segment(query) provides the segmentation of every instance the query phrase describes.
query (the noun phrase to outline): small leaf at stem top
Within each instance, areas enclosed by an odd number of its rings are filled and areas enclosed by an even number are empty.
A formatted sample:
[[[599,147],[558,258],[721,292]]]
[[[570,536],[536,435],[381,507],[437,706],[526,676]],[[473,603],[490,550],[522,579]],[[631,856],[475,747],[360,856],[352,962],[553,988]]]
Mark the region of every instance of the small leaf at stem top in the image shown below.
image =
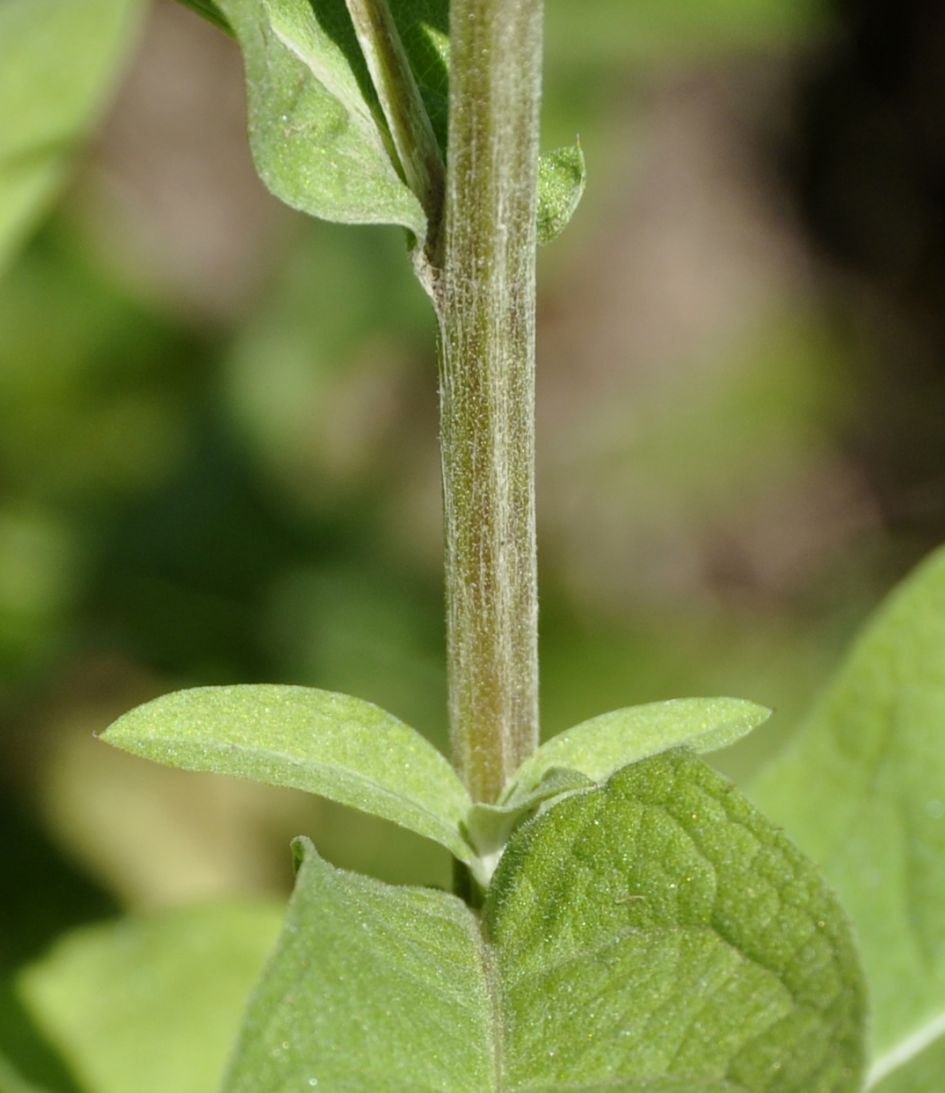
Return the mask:
[[[389,138],[343,0],[321,0],[314,9],[307,0],[220,0],[219,6],[236,34],[244,56],[248,91],[250,140],[258,173],[273,194],[292,207],[323,219],[353,223],[386,223],[402,225],[423,239],[427,221],[418,200],[398,174]]]
[[[472,863],[475,855],[459,831],[470,804],[468,794],[445,758],[420,734],[373,704],[345,695],[301,687],[278,685],[240,685],[189,689],[161,697],[125,714],[101,735],[106,742],[143,757],[188,770],[214,772],[315,793],[394,822],[442,844],[463,862]]]
[[[586,183],[586,165],[582,149],[579,142],[572,146],[567,146],[541,155],[539,160],[537,237],[540,244],[548,243],[557,237],[569,223],[583,195]]]

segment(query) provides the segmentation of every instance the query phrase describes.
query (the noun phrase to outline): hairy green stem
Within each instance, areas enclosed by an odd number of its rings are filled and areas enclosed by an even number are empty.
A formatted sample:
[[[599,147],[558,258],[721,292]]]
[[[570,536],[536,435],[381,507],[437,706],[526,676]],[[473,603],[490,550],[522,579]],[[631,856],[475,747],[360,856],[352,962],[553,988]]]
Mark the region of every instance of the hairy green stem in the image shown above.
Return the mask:
[[[442,266],[437,271],[434,293],[440,327],[440,398],[446,553],[447,632],[452,753],[454,763],[476,800],[493,801],[516,768],[538,745],[537,585],[534,503],[534,367],[536,204],[543,0],[452,0],[450,26],[451,58],[449,136]]]
[[[429,224],[427,248],[432,250],[435,246],[441,220],[444,185],[444,165],[432,125],[386,0],[345,0],[382,109],[405,180],[421,202]]]

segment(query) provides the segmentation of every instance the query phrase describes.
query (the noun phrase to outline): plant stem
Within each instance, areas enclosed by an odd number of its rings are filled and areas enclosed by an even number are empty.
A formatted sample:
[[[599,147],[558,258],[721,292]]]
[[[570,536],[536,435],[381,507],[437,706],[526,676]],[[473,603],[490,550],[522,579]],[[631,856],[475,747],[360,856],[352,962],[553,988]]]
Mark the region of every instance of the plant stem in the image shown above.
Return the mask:
[[[427,245],[430,250],[434,249],[441,221],[444,184],[444,166],[432,125],[386,0],[346,0],[349,13],[383,111],[405,180],[419,199],[427,216],[429,227]]]
[[[440,327],[440,401],[446,552],[447,637],[452,758],[475,800],[493,801],[522,760],[536,748],[538,739],[537,585],[534,503],[534,409],[535,231],[543,0],[452,0],[450,24],[451,64],[444,249],[434,293]]]

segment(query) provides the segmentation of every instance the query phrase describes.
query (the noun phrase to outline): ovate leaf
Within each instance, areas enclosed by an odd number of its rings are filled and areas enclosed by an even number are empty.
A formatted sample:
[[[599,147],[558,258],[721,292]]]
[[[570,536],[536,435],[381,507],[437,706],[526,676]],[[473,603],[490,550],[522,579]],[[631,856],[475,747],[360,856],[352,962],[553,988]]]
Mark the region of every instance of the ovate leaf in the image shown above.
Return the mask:
[[[230,1046],[251,988],[278,933],[282,912],[278,907],[260,904],[211,906],[166,912],[80,929],[67,936],[19,977],[19,992],[36,1023],[58,1049],[84,1088],[97,1093],[203,1093],[218,1087]]]
[[[257,170],[270,192],[292,207],[324,219],[343,222],[400,224],[422,239],[427,224],[419,202],[399,175],[386,129],[378,111],[343,0],[321,0],[314,9],[308,0],[220,0],[219,6],[236,35],[243,52],[248,92],[250,140]]]
[[[487,891],[481,917],[448,893],[394,887],[333,869],[307,845],[283,936],[252,1002],[225,1087],[229,1093],[284,1089],[381,1089],[393,1093],[425,1089],[469,1093],[620,1089],[626,1090],[855,1093],[862,1079],[864,1002],[862,976],[845,918],[812,865],[728,783],[686,752],[673,752],[629,766],[599,788],[564,798],[515,833]]]
[[[602,1088],[617,1084],[624,1089],[783,1091],[857,1091],[863,1066],[864,991],[861,973],[845,917],[813,866],[723,778],[685,752],[673,752],[625,768],[601,789],[569,797],[520,830],[508,844],[483,908],[486,931],[495,948],[503,1001],[508,1089]]]
[[[7,261],[56,193],[80,145],[98,119],[130,49],[142,5],[140,0],[1,0],[0,5],[0,235],[0,268]]]
[[[761,774],[752,794],[822,867],[856,922],[873,1001],[873,1081],[877,1081],[945,1035],[945,551],[939,551],[905,582],[879,611],[825,695],[783,755]]]
[[[583,195],[586,183],[586,166],[582,148],[578,143],[542,155],[539,160],[539,180],[537,234],[538,242],[542,244],[550,242],[560,234],[570,221]]]
[[[387,819],[438,842],[463,861],[472,862],[473,852],[459,832],[470,803],[466,790],[445,758],[420,734],[380,708],[353,697],[302,687],[274,685],[240,685],[190,689],[165,696],[130,711],[101,734],[106,742],[143,757],[188,770],[220,773],[308,791]]]

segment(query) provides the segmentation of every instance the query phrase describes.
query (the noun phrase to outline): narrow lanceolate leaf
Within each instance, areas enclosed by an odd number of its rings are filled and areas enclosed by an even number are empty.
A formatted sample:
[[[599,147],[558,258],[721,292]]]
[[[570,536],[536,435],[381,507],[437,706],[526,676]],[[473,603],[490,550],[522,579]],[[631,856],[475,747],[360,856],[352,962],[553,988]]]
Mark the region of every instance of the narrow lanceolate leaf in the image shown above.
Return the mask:
[[[427,221],[419,202],[397,171],[395,154],[373,93],[343,0],[321,0],[314,9],[308,0],[220,0],[219,6],[236,35],[244,56],[248,91],[250,139],[257,170],[273,194],[292,207],[324,219],[343,222],[400,224],[423,238]]]
[[[536,790],[549,770],[560,767],[575,770],[596,781],[602,780],[621,767],[664,751],[683,746],[700,754],[730,745],[768,719],[770,710],[748,701],[730,698],[693,698],[671,700],[621,709],[600,715],[563,732],[544,743],[519,769],[512,784],[501,799],[502,803],[515,803]]]
[[[141,0],[1,0],[0,5],[0,229],[0,267],[7,262],[57,192],[79,147],[97,121],[130,50],[142,5]]]
[[[529,813],[560,796],[603,780],[619,768],[681,745],[700,754],[730,745],[769,718],[770,710],[750,702],[731,698],[700,698],[673,700],[612,711],[582,723],[550,739],[523,763],[496,805],[474,804],[467,820],[467,836],[486,861],[485,871],[512,831]]]
[[[98,1093],[205,1093],[218,1087],[246,1000],[278,933],[283,909],[269,904],[227,904],[170,911],[81,928],[59,940],[51,951],[19,975],[18,992],[31,1015],[83,1088]]]
[[[463,861],[471,862],[474,855],[459,830],[470,803],[467,792],[444,757],[420,734],[376,706],[353,697],[302,687],[275,685],[242,685],[200,688],[173,693],[136,708],[119,719],[101,735],[106,742],[143,757],[188,770],[215,772],[308,791],[387,819],[438,842]]]
[[[921,567],[885,604],[788,750],[764,772],[752,793],[822,867],[855,921],[870,984],[873,1007],[871,1083],[876,1083],[936,1047],[945,1035],[945,552],[939,552]]]
[[[601,787],[563,799],[515,833],[487,893],[481,917],[450,894],[394,887],[333,869],[307,846],[282,939],[250,1006],[225,1089],[230,1093],[284,1089],[381,1089],[393,1093],[424,1089],[474,1093],[604,1089],[758,1093],[855,1093],[863,1070],[863,982],[845,918],[812,865],[721,777],[684,752],[674,752],[630,766]]]
[[[539,182],[537,236],[539,243],[544,244],[550,242],[560,234],[570,221],[583,195],[586,183],[586,166],[582,148],[578,143],[573,146],[564,147],[542,155],[539,160]]]

